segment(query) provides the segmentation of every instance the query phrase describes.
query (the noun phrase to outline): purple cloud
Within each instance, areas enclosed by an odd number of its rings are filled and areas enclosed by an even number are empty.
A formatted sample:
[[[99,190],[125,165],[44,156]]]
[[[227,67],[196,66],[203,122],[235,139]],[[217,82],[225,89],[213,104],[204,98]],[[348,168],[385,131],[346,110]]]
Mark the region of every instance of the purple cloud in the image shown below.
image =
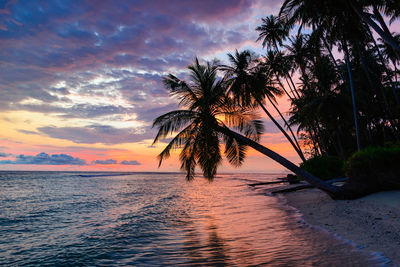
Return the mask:
[[[69,140],[78,143],[94,144],[95,143],[112,144],[116,144],[138,142],[142,141],[146,139],[152,139],[154,136],[154,132],[142,129],[126,128],[116,128],[111,126],[103,125],[90,125],[86,127],[44,127],[38,128],[39,131],[51,137],[61,139]]]
[[[0,157],[7,157],[11,155],[3,152],[0,152]]]
[[[28,155],[23,155],[23,154],[16,156],[15,160],[4,160],[0,161],[0,164],[18,164],[41,165],[78,165],[83,166],[81,165],[86,165],[86,161],[82,159],[73,157],[69,155],[65,154],[54,154],[50,155],[46,153],[42,152],[34,156]]]

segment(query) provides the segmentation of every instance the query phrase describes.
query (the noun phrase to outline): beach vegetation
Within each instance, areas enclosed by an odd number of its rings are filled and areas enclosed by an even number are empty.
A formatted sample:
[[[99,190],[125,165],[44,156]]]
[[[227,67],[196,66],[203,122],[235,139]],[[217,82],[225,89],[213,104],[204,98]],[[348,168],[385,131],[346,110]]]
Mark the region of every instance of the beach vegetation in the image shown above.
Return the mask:
[[[390,147],[368,147],[353,154],[347,161],[345,165],[345,172],[350,179],[359,183],[366,184],[372,188],[379,188],[382,190],[400,189],[400,170],[399,166],[400,158],[400,146],[392,146]]]
[[[314,156],[308,159],[304,162],[300,164],[300,167],[305,170],[317,177],[319,177],[324,180],[328,180],[336,178],[345,177],[344,172],[344,161],[336,157],[332,156],[322,155],[317,155],[319,156]]]

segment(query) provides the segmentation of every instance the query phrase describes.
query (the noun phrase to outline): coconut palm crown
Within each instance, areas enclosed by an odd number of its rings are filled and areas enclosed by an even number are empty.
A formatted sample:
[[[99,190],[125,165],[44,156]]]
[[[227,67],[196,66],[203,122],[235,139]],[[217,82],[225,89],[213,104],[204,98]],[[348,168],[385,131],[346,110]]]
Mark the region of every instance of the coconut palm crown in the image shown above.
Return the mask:
[[[218,79],[217,72],[218,68],[216,64],[208,62],[204,65],[200,64],[197,57],[193,65],[188,66],[190,73],[190,81],[186,82],[171,74],[163,78],[164,85],[171,95],[178,98],[183,109],[172,111],[160,116],[154,120],[153,127],[158,127],[158,133],[154,139],[154,143],[173,134],[176,134],[158,157],[160,166],[164,159],[168,158],[172,150],[181,149],[179,157],[181,164],[181,169],[186,172],[186,180],[193,180],[195,173],[195,168],[198,164],[203,172],[203,176],[209,180],[214,179],[218,167],[222,162],[222,153],[220,149],[221,145],[225,144],[224,154],[230,163],[235,166],[240,166],[245,158],[246,145],[234,138],[221,132],[221,128],[227,129],[229,127],[242,134],[251,140],[258,141],[263,129],[262,123],[251,110],[243,108],[235,104],[233,100],[226,95],[226,85],[222,79]]]

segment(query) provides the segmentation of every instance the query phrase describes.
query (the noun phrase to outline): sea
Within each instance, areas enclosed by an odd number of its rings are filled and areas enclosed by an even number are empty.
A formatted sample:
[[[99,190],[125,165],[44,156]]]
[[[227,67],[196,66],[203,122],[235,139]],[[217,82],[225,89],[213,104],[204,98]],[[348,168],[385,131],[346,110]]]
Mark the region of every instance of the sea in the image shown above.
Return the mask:
[[[248,184],[275,180],[284,174],[219,174],[212,183],[198,176],[194,181],[187,182],[183,174],[177,173],[121,173],[99,172],[19,172],[1,171],[0,176],[0,266],[388,266],[388,260],[378,253],[366,251],[354,244],[320,228],[309,225],[303,221],[300,213],[285,204],[282,198],[265,194]]]

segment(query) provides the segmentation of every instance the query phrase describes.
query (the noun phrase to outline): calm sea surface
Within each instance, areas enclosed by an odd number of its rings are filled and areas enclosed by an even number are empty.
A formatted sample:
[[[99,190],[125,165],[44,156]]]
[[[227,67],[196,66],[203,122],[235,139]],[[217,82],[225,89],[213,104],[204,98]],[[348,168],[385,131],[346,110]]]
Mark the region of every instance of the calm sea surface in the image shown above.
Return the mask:
[[[282,204],[277,198],[263,195],[246,185],[251,182],[271,180],[278,175],[240,174],[219,175],[212,184],[200,178],[188,183],[181,174],[142,173],[119,175],[105,173],[30,172],[0,172],[0,266],[214,266],[380,266],[385,260],[376,255],[365,252],[318,229],[312,228],[303,223],[296,211]]]

